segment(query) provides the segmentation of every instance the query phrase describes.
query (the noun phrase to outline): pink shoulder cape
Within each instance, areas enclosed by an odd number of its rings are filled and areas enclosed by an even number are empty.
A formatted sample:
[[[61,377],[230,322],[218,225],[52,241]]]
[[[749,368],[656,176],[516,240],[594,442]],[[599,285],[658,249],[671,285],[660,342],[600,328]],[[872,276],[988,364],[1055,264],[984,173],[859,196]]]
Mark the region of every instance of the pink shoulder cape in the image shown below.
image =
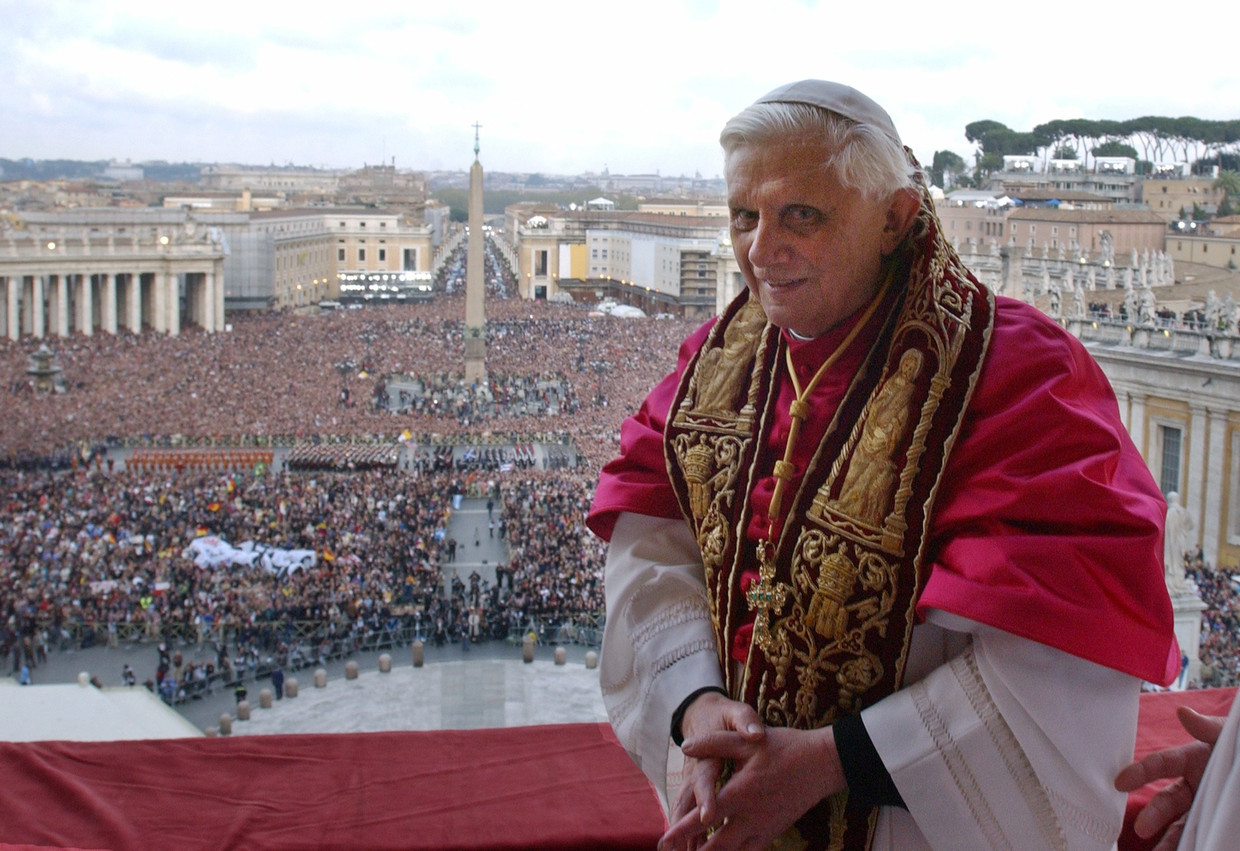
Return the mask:
[[[919,614],[932,607],[975,620],[1152,682],[1167,684],[1179,673],[1180,660],[1162,563],[1165,502],[1121,421],[1114,394],[1104,374],[1078,341],[1030,305],[999,297],[992,344],[935,501],[925,557],[932,570],[918,605]],[[587,524],[596,534],[608,539],[621,511],[674,519],[681,515],[665,471],[663,431],[679,376],[709,331],[709,322],[682,343],[677,369],[652,390],[639,411],[622,425],[620,455],[604,467]]]

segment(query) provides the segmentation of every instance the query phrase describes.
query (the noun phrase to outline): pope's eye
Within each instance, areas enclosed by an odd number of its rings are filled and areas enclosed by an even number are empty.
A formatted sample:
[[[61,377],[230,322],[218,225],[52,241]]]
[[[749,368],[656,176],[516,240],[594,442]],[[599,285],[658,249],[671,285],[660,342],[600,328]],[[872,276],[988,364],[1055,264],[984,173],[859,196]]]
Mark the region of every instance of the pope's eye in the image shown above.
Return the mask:
[[[738,230],[747,230],[751,229],[756,225],[757,219],[757,215],[751,211],[743,210],[736,210],[732,212],[732,226]]]

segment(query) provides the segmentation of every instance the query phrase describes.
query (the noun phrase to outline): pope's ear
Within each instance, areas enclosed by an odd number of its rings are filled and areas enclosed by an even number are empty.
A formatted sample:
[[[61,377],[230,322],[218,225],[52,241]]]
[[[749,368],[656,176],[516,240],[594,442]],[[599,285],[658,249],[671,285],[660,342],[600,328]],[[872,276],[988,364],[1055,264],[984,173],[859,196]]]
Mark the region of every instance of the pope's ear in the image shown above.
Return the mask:
[[[890,199],[883,231],[882,250],[883,255],[891,254],[903,240],[914,221],[920,208],[921,200],[919,193],[913,189],[905,189],[894,192]]]

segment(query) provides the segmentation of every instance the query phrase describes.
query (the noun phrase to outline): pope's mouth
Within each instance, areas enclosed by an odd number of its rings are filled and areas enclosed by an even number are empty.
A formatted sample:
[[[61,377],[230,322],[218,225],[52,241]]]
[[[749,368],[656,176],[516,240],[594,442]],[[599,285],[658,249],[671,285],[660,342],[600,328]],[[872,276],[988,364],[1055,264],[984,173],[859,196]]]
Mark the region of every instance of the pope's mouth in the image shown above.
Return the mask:
[[[793,287],[804,282],[805,279],[799,279],[776,281],[767,279],[762,282],[767,287],[773,289],[784,289]]]

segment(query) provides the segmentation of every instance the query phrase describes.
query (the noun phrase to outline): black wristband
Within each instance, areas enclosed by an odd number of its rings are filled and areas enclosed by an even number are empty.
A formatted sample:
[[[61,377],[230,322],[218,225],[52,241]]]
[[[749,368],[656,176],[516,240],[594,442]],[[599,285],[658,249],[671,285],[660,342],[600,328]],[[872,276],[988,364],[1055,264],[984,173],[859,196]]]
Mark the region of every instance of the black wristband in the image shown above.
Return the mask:
[[[835,744],[849,792],[849,803],[862,807],[895,806],[907,808],[887,769],[883,763],[859,714],[842,718],[833,725]]]
[[[679,748],[683,743],[683,735],[681,729],[684,714],[692,702],[698,697],[707,692],[715,692],[727,696],[727,691],[720,687],[714,686],[707,686],[695,690],[686,697],[679,705],[672,716],[670,732],[673,743]]]

